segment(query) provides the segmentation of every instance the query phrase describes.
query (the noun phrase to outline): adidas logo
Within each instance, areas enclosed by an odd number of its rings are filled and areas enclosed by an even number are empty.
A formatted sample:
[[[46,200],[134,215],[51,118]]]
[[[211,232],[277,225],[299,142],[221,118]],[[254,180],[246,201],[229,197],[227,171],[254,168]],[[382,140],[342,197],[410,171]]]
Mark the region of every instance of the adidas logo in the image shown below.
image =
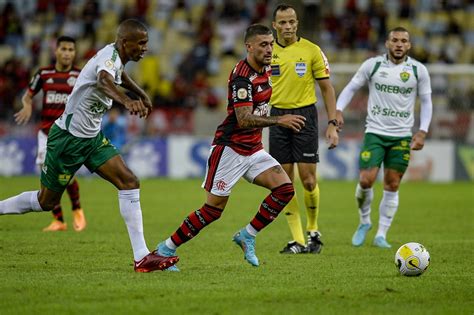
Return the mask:
[[[259,92],[263,91],[263,90],[260,85],[259,87],[258,85],[257,92]]]
[[[52,78],[48,78],[50,79],[46,80],[46,83],[50,84],[54,83],[54,80]]]

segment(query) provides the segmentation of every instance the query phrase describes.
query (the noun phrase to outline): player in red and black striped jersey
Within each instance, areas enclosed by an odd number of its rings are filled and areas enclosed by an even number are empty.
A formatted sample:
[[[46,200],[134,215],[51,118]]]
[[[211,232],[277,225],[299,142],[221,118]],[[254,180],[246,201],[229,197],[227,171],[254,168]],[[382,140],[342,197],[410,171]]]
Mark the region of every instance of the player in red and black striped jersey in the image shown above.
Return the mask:
[[[218,126],[213,143],[213,145],[222,145],[229,146],[238,153],[244,155],[250,155],[262,149],[262,127],[257,127],[251,128],[240,126],[236,114],[236,108],[245,106],[250,108],[253,115],[261,117],[268,117],[268,106],[272,91],[270,77],[271,73],[271,69],[269,65],[265,65],[261,72],[256,71],[246,59],[240,61],[234,68],[229,77],[228,92],[228,104],[227,109],[228,115],[222,124]]]
[[[15,114],[15,121],[19,124],[25,124],[30,120],[32,112],[32,99],[38,92],[43,91],[43,97],[41,113],[40,128],[38,132],[38,147],[36,163],[41,166],[45,162],[47,137],[50,128],[56,119],[60,117],[64,111],[67,99],[73,88],[77,78],[80,72],[79,68],[73,65],[76,51],[74,38],[66,36],[60,36],[56,42],[57,46],[55,52],[56,61],[54,65],[47,66],[39,69],[31,80],[28,88],[22,98],[23,107],[19,112]],[[76,231],[82,231],[86,226],[86,222],[83,211],[80,204],[79,193],[79,188],[77,180],[73,178],[67,187],[67,191],[70,197],[72,205],[74,219],[73,226]],[[64,220],[61,206],[59,203],[52,212],[54,217],[53,222],[47,227],[42,231],[62,231],[68,229]]]
[[[258,266],[259,262],[255,252],[255,235],[273,221],[293,196],[294,189],[288,176],[283,170],[280,164],[264,150],[261,140],[262,127],[277,125],[299,132],[304,125],[305,118],[299,115],[267,116],[271,92],[270,67],[274,39],[271,31],[267,26],[255,24],[246,29],[245,42],[247,50],[247,58],[239,62],[230,75],[228,84],[229,90],[227,111],[228,115],[222,124],[218,126],[208,160],[206,175],[203,186],[207,192],[207,200],[201,208],[191,213],[168,239],[158,245],[158,254],[162,256],[173,256],[177,247],[188,241],[200,232],[200,230],[220,217],[227,203],[232,188],[241,177],[254,184],[267,188],[272,191],[261,204],[257,213],[248,225],[239,230],[234,236],[233,241],[242,248],[246,260],[253,266]],[[177,266],[172,266],[171,270],[178,271]]]

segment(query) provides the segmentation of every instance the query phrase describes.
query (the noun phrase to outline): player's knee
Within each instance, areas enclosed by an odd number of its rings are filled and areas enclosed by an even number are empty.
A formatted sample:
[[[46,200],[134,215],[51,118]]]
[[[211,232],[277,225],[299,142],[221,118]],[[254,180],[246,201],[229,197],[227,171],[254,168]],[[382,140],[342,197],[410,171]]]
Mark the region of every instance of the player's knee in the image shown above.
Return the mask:
[[[373,180],[367,177],[360,177],[359,184],[360,185],[362,189],[367,189],[372,187],[373,185]]]
[[[121,190],[129,190],[136,189],[140,188],[140,183],[138,178],[132,173],[127,175],[129,176],[123,177],[120,184],[122,186],[118,188]]]
[[[389,182],[385,182],[384,186],[384,190],[393,192],[398,191],[400,184],[400,182],[398,181],[387,181]]]
[[[316,186],[316,182],[314,178],[309,178],[304,180],[303,179],[302,183],[304,187],[304,189],[308,191],[312,191],[314,190]]]

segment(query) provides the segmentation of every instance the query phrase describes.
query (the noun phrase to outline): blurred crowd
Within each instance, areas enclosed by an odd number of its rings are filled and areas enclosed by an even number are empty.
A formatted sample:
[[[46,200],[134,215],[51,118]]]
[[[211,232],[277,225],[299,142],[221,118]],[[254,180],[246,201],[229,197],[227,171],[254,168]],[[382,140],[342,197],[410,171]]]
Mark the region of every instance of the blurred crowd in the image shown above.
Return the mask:
[[[76,63],[81,66],[106,44],[115,41],[115,29],[119,22],[127,18],[138,18],[149,26],[149,53],[140,63],[126,65],[133,77],[147,90],[158,110],[147,124],[130,120],[130,129],[136,133],[157,134],[182,130],[192,132],[192,119],[189,113],[199,108],[211,112],[225,110],[227,76],[235,62],[246,54],[241,41],[245,28],[252,23],[260,22],[270,25],[273,8],[282,1],[263,0],[39,0],[0,0],[0,121],[11,121],[13,113],[21,107],[20,99],[32,74],[37,68],[53,62],[55,40],[60,35],[69,35],[77,39]],[[473,63],[474,45],[474,29],[472,25],[474,14],[474,4],[468,0],[407,0],[391,1],[369,0],[292,0],[286,2],[295,6],[300,14],[300,34],[319,44],[327,54],[331,63],[359,63],[369,56],[382,52],[387,30],[395,26],[402,25],[411,31],[413,48],[411,55],[424,63],[467,64]],[[0,135],[5,134],[5,123],[0,123]],[[472,110],[472,94],[466,106]]]

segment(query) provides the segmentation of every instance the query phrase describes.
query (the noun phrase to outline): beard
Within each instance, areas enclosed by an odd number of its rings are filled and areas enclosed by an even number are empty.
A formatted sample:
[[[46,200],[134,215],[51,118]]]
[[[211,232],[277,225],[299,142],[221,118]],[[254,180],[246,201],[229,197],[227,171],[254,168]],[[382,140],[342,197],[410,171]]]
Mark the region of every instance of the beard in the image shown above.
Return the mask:
[[[406,58],[407,54],[407,52],[403,53],[400,55],[395,55],[395,52],[389,51],[390,56],[395,60],[402,60]]]

